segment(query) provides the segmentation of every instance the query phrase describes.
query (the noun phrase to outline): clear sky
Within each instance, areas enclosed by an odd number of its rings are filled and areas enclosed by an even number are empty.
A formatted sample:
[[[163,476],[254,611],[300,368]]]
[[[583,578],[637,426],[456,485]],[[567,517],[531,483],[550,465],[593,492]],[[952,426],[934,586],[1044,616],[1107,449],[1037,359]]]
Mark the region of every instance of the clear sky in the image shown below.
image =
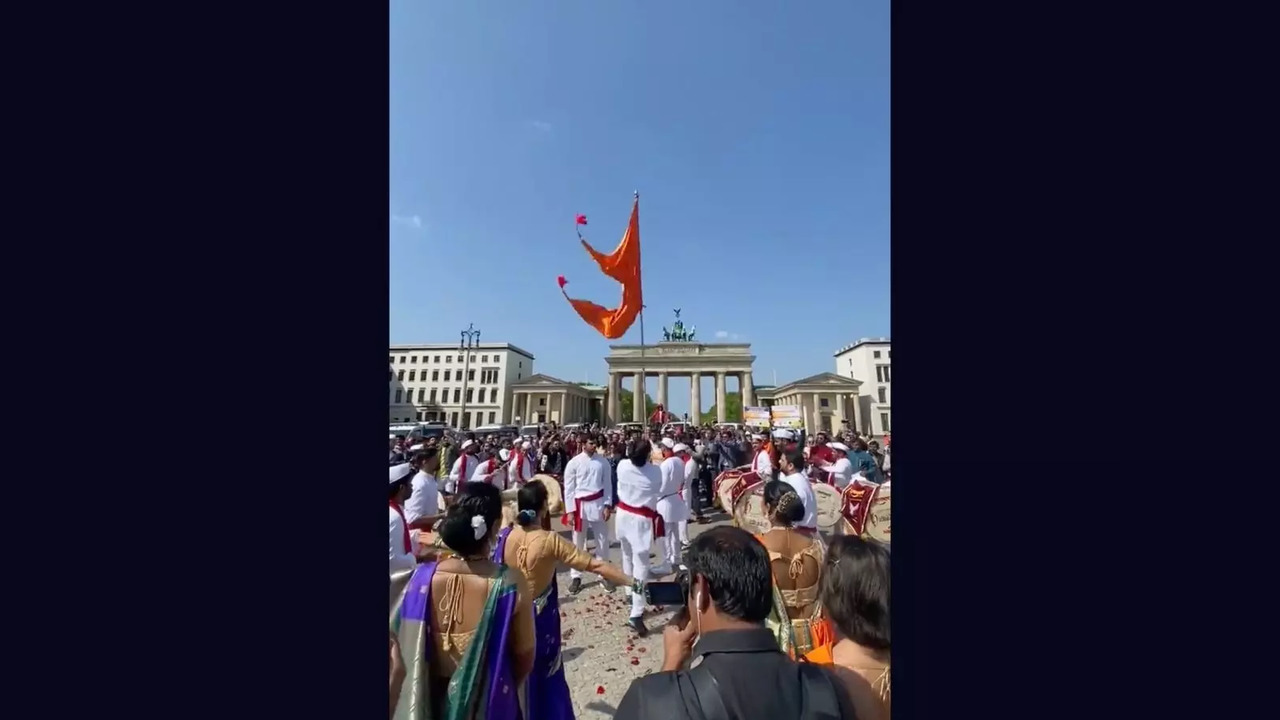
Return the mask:
[[[639,190],[646,341],[659,340],[676,307],[702,340],[751,342],[756,384],[784,383],[834,368],[833,351],[864,336],[889,336],[889,0],[816,0],[801,2],[750,0],[543,0],[539,2],[390,0],[390,342],[451,342],[472,322],[486,341],[514,343],[536,355],[535,371],[574,381],[604,382],[609,342],[581,321],[557,288],[556,275],[566,275],[569,294],[615,308],[620,286],[601,274],[576,239],[574,215],[587,214],[586,236],[600,252],[613,251],[625,229],[634,191]],[[671,380],[670,410],[688,411],[688,380]],[[638,324],[616,343],[639,343]],[[703,404],[714,400],[711,383],[704,379]]]

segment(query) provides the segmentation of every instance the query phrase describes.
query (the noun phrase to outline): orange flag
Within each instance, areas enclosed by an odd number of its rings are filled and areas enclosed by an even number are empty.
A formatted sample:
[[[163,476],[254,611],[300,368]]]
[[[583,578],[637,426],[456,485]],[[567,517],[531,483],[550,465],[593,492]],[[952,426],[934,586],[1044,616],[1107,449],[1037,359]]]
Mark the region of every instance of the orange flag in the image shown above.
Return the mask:
[[[618,247],[610,254],[599,253],[583,239],[579,241],[597,263],[603,273],[620,283],[622,287],[621,305],[613,309],[605,308],[590,301],[570,298],[564,290],[566,282],[562,275],[558,279],[563,293],[580,316],[607,339],[617,339],[622,337],[635,321],[641,310],[643,303],[641,287],[638,211],[638,197],[633,205],[628,228]]]

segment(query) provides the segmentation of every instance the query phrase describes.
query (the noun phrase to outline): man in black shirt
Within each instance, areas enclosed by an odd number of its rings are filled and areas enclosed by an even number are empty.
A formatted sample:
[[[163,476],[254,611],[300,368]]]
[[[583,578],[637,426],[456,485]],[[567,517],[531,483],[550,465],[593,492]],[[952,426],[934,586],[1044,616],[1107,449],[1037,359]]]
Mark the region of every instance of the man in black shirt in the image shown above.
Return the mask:
[[[779,650],[776,638],[763,624],[772,607],[772,581],[768,557],[763,545],[743,529],[719,526],[696,537],[688,551],[689,588],[686,608],[664,630],[664,671],[634,680],[617,709],[614,720],[705,720],[721,720],[765,718],[772,720],[855,720],[851,703],[842,685],[821,666],[794,662]]]

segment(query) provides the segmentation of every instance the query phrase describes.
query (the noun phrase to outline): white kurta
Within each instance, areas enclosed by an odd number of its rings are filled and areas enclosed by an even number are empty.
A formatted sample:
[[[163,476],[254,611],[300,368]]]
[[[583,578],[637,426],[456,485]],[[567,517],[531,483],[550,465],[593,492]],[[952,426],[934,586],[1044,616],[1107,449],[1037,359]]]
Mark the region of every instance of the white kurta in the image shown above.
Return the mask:
[[[449,473],[446,485],[446,490],[451,493],[457,492],[459,487],[459,482],[464,482],[473,481],[476,474],[482,462],[473,455],[462,453],[454,463]],[[465,479],[463,476],[461,467],[465,459],[466,465]]]
[[[619,507],[615,527],[621,547],[622,555],[621,562],[623,572],[642,582],[649,580],[649,552],[654,540],[654,523],[651,519]],[[641,467],[635,467],[629,459],[621,459],[617,469],[618,480],[617,501],[633,507],[655,510],[663,480],[660,469],[651,463],[647,463]],[[642,594],[629,592],[631,596],[632,606],[630,617],[641,617],[645,609],[645,602]]]
[[[845,457],[835,459],[826,470],[831,473],[832,480],[837,487],[843,490],[847,487],[852,480],[855,472],[852,463]]]
[[[507,466],[508,476],[514,483],[521,485],[528,483],[534,476],[537,463],[536,459],[524,453],[522,463],[518,456],[512,457]]]
[[[471,482],[484,482],[492,484],[501,490],[506,488],[504,484],[504,479],[506,476],[506,469],[499,459],[495,458],[480,462],[475,472],[470,479]]]
[[[773,471],[768,452],[762,449],[754,457],[751,466],[751,470],[759,475],[764,481],[772,478]]]
[[[673,527],[675,523],[688,520],[689,514],[688,506],[679,493],[685,486],[684,463],[680,458],[672,456],[663,460],[660,466],[660,470],[662,481],[659,498],[656,508],[663,517],[668,527]]]
[[[389,507],[390,521],[390,573],[413,569],[417,563],[414,553],[416,549],[412,537],[410,542],[411,550],[408,554],[404,552],[404,535],[405,525],[399,513],[394,507]]]
[[[805,515],[795,526],[801,528],[816,529],[816,498],[808,478],[801,473],[796,473],[780,478],[794,489],[804,505]]]
[[[609,537],[608,524],[604,517],[604,509],[613,503],[612,493],[611,470],[609,464],[600,457],[579,453],[566,464],[564,474],[564,498],[566,511],[580,514],[580,529],[572,529],[573,544],[580,550],[585,551],[588,531],[594,536],[596,543],[594,555],[605,562],[609,562]],[[570,574],[571,578],[582,577],[582,572],[572,568]],[[595,499],[585,499],[599,494]]]
[[[440,512],[438,505],[438,481],[435,476],[419,471],[412,480],[412,493],[404,507],[405,517],[408,522],[412,523],[421,517],[435,515]]]

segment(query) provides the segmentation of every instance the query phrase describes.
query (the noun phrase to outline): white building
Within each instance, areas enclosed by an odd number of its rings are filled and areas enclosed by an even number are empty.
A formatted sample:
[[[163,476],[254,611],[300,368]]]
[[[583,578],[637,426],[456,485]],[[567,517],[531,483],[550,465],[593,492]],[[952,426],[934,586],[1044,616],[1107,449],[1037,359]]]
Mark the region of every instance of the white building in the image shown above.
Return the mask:
[[[529,352],[508,343],[482,343],[463,352],[455,342],[438,344],[392,345],[389,350],[389,418],[391,422],[434,421],[443,422],[454,428],[473,428],[489,424],[512,422],[512,384],[532,376],[534,358]]]
[[[876,436],[891,432],[891,346],[889,338],[864,338],[834,353],[837,375],[861,381],[859,388],[859,413],[864,429]]]

